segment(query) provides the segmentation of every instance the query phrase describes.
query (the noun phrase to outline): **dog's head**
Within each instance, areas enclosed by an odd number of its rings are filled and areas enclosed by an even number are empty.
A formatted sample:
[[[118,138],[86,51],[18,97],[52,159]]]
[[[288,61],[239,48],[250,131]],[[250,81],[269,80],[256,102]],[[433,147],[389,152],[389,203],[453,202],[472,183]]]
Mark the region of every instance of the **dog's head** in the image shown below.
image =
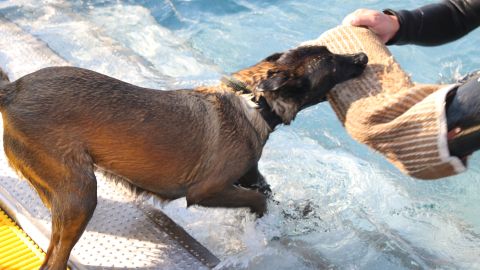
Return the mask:
[[[243,82],[252,90],[256,98],[264,97],[267,102],[274,112],[282,118],[283,123],[289,124],[300,110],[318,103],[325,100],[327,93],[337,84],[360,75],[365,68],[369,58],[363,53],[351,55],[340,55],[332,53],[324,46],[305,46],[293,49],[283,53],[277,53],[268,57],[253,67],[243,70],[233,75],[233,77]]]

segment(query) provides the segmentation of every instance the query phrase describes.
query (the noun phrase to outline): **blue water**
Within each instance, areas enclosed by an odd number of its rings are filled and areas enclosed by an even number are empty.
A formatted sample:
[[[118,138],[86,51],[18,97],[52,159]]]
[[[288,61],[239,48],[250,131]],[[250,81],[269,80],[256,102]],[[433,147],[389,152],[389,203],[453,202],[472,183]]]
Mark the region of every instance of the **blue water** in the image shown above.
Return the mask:
[[[351,139],[340,124],[328,104],[324,103],[302,112],[291,126],[278,128],[267,144],[259,166],[274,190],[276,203],[269,204],[270,213],[258,221],[245,210],[206,209],[199,207],[185,208],[185,201],[181,199],[161,207],[173,218],[223,260],[218,268],[252,269],[480,269],[480,161],[478,153],[471,158],[468,172],[438,181],[425,182],[404,176],[380,156]],[[246,67],[273,53],[293,47],[304,41],[318,37],[321,33],[339,24],[345,15],[359,7],[381,9],[389,7],[399,9],[417,7],[419,1],[363,1],[215,0],[75,1],[2,0],[0,4],[0,14],[48,45],[58,55],[74,65],[99,71],[136,84],[163,89],[194,86],[215,83],[220,75]],[[445,82],[480,67],[480,30],[460,40],[441,47],[394,46],[390,47],[396,58],[415,81],[426,83]],[[0,64],[14,70],[13,61],[0,49]],[[22,65],[36,67],[25,54]]]

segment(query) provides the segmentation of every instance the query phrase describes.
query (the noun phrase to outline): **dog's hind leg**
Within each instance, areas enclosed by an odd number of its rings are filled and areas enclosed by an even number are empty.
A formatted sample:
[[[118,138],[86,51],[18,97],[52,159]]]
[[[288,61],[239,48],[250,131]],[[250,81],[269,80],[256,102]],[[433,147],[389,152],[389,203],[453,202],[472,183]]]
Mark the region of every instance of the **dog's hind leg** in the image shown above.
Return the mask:
[[[65,269],[71,250],[79,239],[93,214],[97,203],[96,184],[96,180],[92,169],[91,173],[85,174],[85,170],[72,170],[68,180],[74,183],[69,185],[68,190],[60,190],[54,191],[51,198],[52,230],[51,242],[47,253],[47,257],[41,269]]]
[[[58,155],[54,153],[41,150],[43,148],[24,144],[5,133],[4,138],[5,151],[12,166],[21,172],[38,192],[43,201],[51,211],[52,219],[52,233],[49,246],[45,260],[40,269],[61,270],[66,268],[71,250],[82,234],[95,209],[97,201],[96,190],[96,180],[91,159],[84,151],[77,151],[73,149],[67,154]]]

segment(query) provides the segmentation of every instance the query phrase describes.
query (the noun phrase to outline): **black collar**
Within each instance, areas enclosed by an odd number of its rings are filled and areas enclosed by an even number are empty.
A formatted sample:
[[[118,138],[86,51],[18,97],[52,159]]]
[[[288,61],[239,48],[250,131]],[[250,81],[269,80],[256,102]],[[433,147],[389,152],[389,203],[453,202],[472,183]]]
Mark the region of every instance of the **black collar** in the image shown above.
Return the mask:
[[[269,126],[272,131],[274,130],[277,125],[283,123],[281,117],[276,114],[269,105],[265,98],[263,96],[257,97],[253,96],[251,101],[255,103],[258,107],[257,109],[266,122]],[[243,82],[237,79],[232,77],[228,77],[224,76],[221,80],[224,84],[234,90],[234,92],[242,94],[253,94],[253,91]]]
[[[248,87],[245,83],[233,77],[231,77],[223,76],[221,80],[224,84],[234,90],[234,92],[242,94],[249,94],[254,92],[250,89]]]

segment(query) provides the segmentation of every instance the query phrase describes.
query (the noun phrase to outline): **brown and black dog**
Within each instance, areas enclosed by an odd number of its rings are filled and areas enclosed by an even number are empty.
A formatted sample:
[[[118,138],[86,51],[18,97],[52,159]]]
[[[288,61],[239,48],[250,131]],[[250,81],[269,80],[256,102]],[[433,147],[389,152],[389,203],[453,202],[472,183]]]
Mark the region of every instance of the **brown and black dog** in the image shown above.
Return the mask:
[[[257,165],[268,136],[278,124],[289,124],[300,110],[323,101],[328,91],[336,84],[362,74],[368,60],[366,54],[348,55],[337,55],[320,46],[310,46],[275,54],[251,67],[234,74],[215,87],[202,87],[192,90],[161,91],[139,87],[92,71],[71,67],[58,67],[46,68],[25,76],[12,83],[0,82],[0,105],[4,126],[4,149],[11,166],[27,179],[39,194],[44,204],[52,211],[52,235],[45,262],[40,269],[65,269],[71,250],[83,232],[96,207],[97,189],[94,171],[98,169],[117,176],[134,186],[168,200],[186,196],[187,203],[211,207],[248,207],[260,217],[266,210],[266,200],[269,189],[258,170]]]

